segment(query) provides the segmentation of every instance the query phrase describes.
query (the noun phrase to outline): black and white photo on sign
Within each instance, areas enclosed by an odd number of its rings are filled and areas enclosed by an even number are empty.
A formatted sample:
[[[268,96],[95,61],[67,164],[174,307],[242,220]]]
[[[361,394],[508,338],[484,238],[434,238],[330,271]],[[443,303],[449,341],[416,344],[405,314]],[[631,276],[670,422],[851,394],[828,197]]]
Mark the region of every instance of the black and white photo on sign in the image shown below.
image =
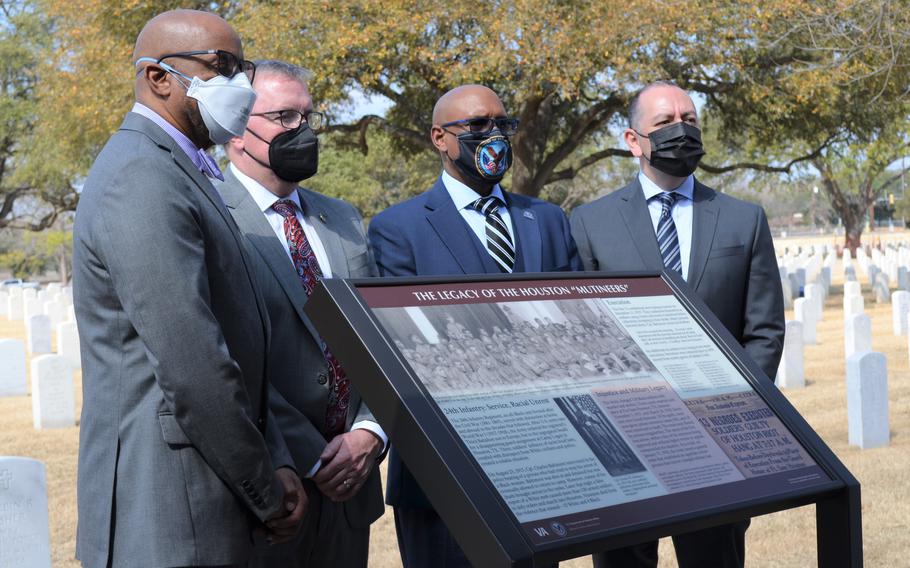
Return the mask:
[[[433,396],[445,396],[497,392],[541,386],[562,385],[581,379],[604,377],[626,377],[656,372],[655,366],[600,300],[548,300],[540,301],[413,307],[375,308],[374,312],[416,374]]]
[[[598,405],[589,394],[554,398],[554,401],[566,416],[612,477],[642,472],[646,469]]]

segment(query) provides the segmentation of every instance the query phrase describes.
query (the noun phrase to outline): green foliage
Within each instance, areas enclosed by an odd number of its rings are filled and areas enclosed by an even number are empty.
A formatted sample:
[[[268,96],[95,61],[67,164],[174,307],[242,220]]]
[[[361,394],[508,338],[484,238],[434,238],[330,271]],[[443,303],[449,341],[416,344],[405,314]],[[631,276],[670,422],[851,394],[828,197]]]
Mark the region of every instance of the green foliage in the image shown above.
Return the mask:
[[[327,195],[344,199],[354,204],[365,217],[371,217],[389,206],[426,190],[433,184],[441,169],[439,158],[424,152],[416,152],[395,146],[389,136],[379,131],[373,131],[367,134],[370,151],[364,156],[359,148],[345,143],[345,139],[338,134],[321,136],[319,174],[303,183],[309,188]]]
[[[42,232],[20,231],[5,242],[4,251],[0,253],[0,267],[10,270],[14,277],[23,279],[39,276],[47,270],[58,267],[62,258],[67,271],[72,253],[72,232],[67,230],[47,230]]]

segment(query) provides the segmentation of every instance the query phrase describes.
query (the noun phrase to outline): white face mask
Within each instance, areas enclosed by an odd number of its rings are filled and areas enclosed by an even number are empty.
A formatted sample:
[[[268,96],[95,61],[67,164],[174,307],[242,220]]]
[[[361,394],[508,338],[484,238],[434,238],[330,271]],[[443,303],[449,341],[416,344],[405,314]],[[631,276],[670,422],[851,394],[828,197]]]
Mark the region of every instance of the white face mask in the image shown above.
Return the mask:
[[[246,74],[240,72],[230,79],[219,74],[204,82],[198,77],[189,77],[164,63],[155,62],[168,72],[191,81],[188,87],[183,81],[178,80],[187,90],[187,96],[197,100],[199,109],[203,122],[208,130],[211,141],[216,144],[226,144],[231,138],[243,135],[254,103],[257,96]],[[141,58],[137,62],[144,60],[156,61],[150,58]]]

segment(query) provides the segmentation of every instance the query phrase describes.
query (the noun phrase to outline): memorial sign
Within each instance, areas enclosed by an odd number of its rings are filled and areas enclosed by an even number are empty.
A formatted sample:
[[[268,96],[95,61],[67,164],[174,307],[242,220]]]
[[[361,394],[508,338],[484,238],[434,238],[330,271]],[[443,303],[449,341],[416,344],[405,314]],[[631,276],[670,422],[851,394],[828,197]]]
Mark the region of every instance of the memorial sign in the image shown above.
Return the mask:
[[[655,275],[620,278],[576,274],[557,280],[549,277],[515,279],[326,281],[305,308],[469,557],[482,565],[529,566],[554,561],[826,499],[850,485],[853,499],[850,530],[858,530],[858,484],[703,305],[686,298],[674,277]]]

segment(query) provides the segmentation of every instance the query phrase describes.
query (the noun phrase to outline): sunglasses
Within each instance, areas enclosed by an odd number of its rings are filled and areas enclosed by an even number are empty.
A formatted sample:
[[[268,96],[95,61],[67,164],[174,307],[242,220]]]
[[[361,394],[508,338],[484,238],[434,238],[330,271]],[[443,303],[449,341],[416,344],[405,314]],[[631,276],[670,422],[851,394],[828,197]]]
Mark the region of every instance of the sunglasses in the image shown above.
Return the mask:
[[[519,120],[514,118],[497,118],[475,117],[477,118],[464,119],[450,122],[440,125],[443,129],[450,126],[461,126],[471,133],[490,133],[494,128],[498,128],[503,135],[507,136],[511,136],[518,132]]]
[[[176,57],[196,59],[213,69],[220,75],[231,78],[241,72],[246,74],[248,79],[252,84],[255,74],[255,65],[252,61],[246,60],[242,60],[232,53],[224,50],[197,50],[195,51],[190,51],[167,54],[157,59],[156,63],[160,64],[163,60]],[[197,57],[201,55],[215,55],[217,59],[213,62]]]

